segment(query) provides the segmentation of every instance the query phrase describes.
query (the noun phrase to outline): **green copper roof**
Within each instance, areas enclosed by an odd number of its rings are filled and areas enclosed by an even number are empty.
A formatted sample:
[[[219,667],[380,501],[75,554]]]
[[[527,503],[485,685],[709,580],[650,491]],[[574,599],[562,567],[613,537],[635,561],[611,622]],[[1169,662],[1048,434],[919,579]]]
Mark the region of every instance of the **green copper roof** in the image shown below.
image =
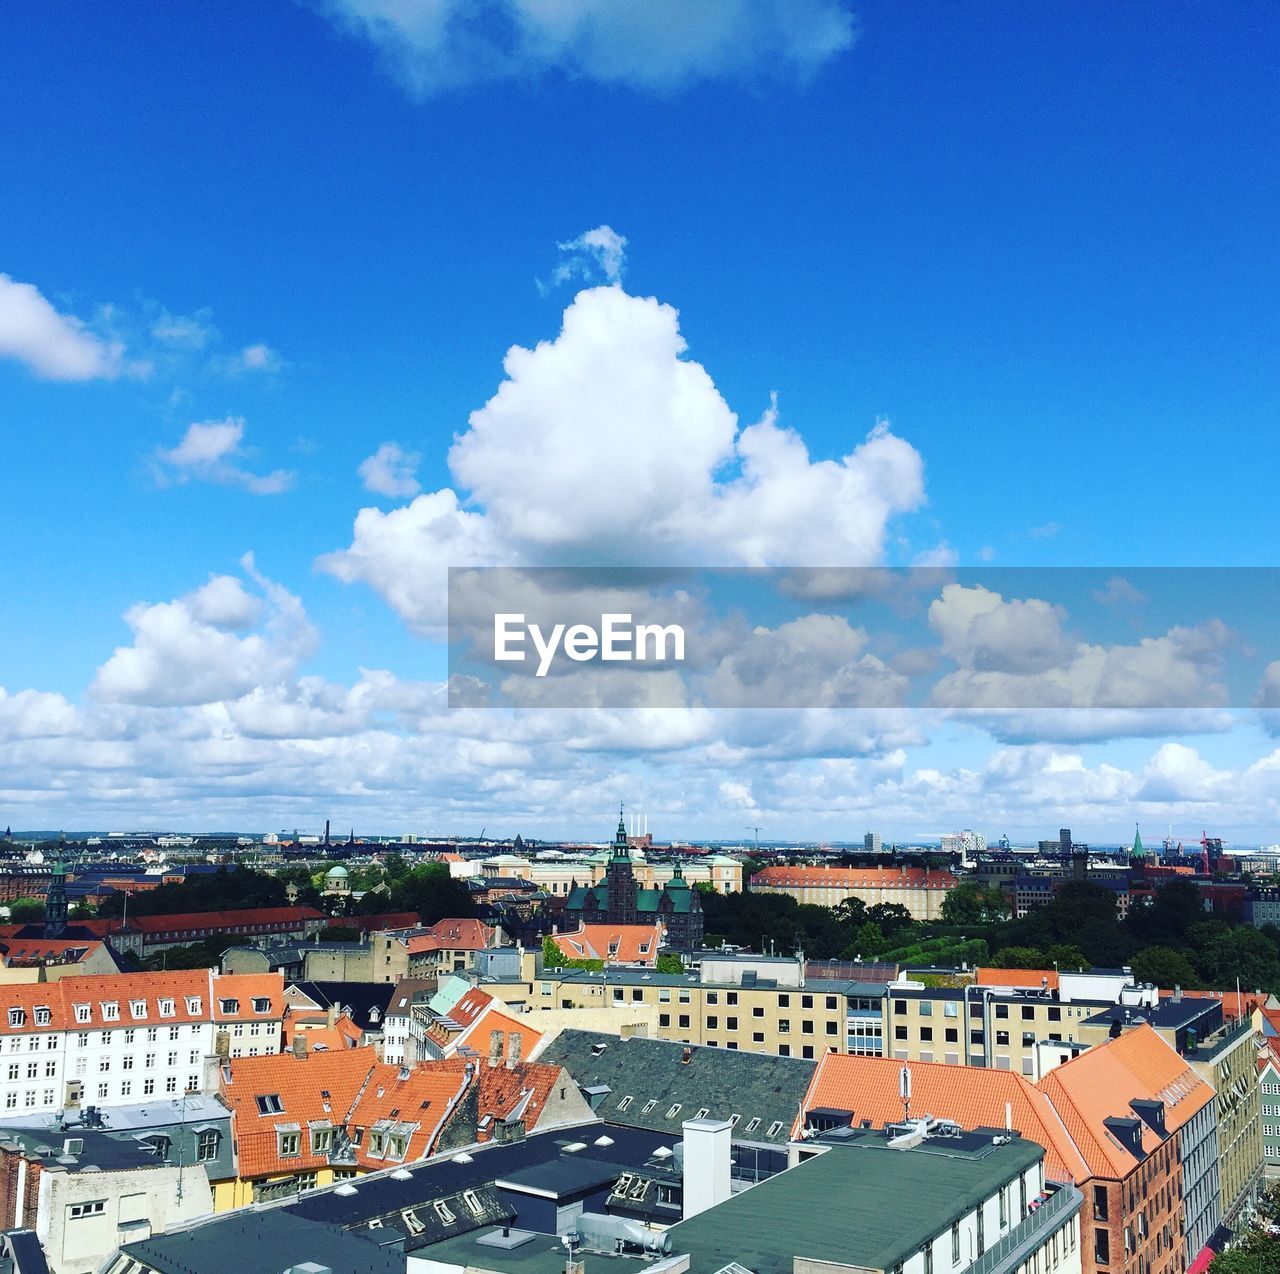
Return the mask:
[[[1144,848],[1141,839],[1140,832],[1135,824],[1135,835],[1132,854],[1136,857],[1144,855]]]

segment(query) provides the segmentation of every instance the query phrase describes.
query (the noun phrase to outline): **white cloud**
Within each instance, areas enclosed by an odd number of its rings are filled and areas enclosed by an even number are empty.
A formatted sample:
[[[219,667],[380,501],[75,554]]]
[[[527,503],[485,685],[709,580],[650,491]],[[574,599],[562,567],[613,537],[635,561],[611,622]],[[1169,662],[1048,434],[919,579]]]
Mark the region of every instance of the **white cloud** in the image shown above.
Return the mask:
[[[240,370],[268,372],[278,370],[282,364],[279,354],[266,344],[256,343],[243,347],[237,357]]]
[[[123,369],[123,344],[103,340],[76,317],[61,313],[31,284],[16,281],[6,274],[0,274],[0,356],[19,360],[37,375],[47,379],[73,381],[116,378]]]
[[[414,474],[421,460],[420,453],[404,451],[396,442],[387,442],[380,445],[376,452],[364,460],[358,467],[358,473],[366,489],[372,492],[394,498],[402,498],[417,495],[421,488]]]
[[[193,480],[240,487],[254,494],[269,495],[284,493],[293,487],[295,474],[284,469],[262,474],[252,472],[237,462],[245,453],[242,445],[246,425],[242,418],[228,417],[222,419],[191,423],[176,447],[157,449],[153,457],[153,473],[158,485],[181,485]]]
[[[132,645],[119,647],[99,669],[92,688],[98,700],[150,706],[198,705],[231,699],[286,680],[315,649],[316,635],[298,598],[257,571],[251,554],[241,564],[262,597],[250,597],[240,580],[224,576],[214,577],[195,592],[167,603],[133,605],[124,617],[133,633]],[[239,635],[265,613],[260,630]]]
[[[1073,647],[1064,630],[1065,613],[1062,608],[1036,599],[1005,601],[1002,596],[981,586],[968,587],[955,583],[946,585],[928,611],[929,625],[939,637],[943,654],[966,667],[981,670],[1024,674],[1042,672],[1058,666],[1070,655]]]
[[[579,0],[361,0],[315,0],[339,26],[371,42],[381,52],[393,73],[414,96],[425,97],[465,84],[558,73],[649,91],[668,92],[686,83],[726,77],[805,78],[852,45],[856,37],[855,21],[844,0]]]
[[[599,275],[609,284],[620,283],[625,267],[625,252],[627,239],[605,224],[585,232],[574,239],[557,245],[562,258],[552,274],[551,287],[572,281],[593,282]],[[539,283],[539,289],[545,293],[550,289]]]
[[[190,316],[174,315],[162,309],[152,321],[151,334],[154,339],[164,345],[201,351],[218,338],[217,330],[211,322],[211,311],[205,308]]]
[[[923,467],[919,454],[882,423],[838,460],[812,460],[801,436],[779,424],[776,406],[743,430],[703,366],[686,358],[676,310],[651,298],[632,297],[615,285],[582,291],[566,310],[560,336],[531,350],[514,346],[504,359],[505,380],[453,445],[448,461],[459,488],[427,493],[392,513],[361,509],[350,548],[320,558],[320,569],[374,586],[418,631],[430,631],[444,619],[444,567],[499,564],[766,565],[871,565],[882,557],[888,523],[924,501]]]

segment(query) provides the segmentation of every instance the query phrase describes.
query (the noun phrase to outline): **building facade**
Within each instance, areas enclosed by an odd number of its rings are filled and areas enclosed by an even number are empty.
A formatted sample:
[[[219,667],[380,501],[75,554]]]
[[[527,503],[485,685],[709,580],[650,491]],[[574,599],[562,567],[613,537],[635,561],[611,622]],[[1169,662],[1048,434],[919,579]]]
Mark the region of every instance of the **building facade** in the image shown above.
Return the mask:
[[[751,889],[755,891],[787,894],[800,903],[834,908],[850,897],[856,897],[867,905],[896,904],[905,907],[916,921],[941,919],[943,900],[959,881],[951,872],[903,866],[882,868],[769,866],[754,874],[751,879]]]

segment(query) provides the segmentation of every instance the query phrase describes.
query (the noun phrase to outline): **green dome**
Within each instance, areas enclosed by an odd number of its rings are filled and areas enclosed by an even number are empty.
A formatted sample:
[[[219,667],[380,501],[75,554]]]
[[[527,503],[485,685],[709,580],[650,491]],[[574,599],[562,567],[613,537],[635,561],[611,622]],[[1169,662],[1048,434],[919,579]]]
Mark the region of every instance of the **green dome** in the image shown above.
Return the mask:
[[[340,865],[336,865],[327,872],[325,879],[330,880],[347,879],[349,874],[346,868]]]

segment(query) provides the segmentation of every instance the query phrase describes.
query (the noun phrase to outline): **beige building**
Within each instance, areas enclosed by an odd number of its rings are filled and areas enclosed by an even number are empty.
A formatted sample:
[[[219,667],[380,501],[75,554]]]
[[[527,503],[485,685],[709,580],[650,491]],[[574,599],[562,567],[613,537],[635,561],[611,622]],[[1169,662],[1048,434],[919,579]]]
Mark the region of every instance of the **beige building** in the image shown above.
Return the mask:
[[[891,867],[769,866],[754,874],[750,883],[753,891],[786,894],[800,903],[835,908],[850,897],[856,897],[868,906],[894,904],[904,906],[915,920],[936,920],[941,918],[944,899],[959,881],[948,871],[933,871],[905,866]]]
[[[531,882],[544,892],[557,896],[567,896],[573,885],[593,885],[604,881],[608,855],[601,853],[572,858],[534,859],[512,854],[499,854],[483,859],[453,864],[454,874],[505,877]],[[720,893],[740,892],[743,887],[743,871],[741,862],[725,855],[712,854],[681,860],[679,866],[685,880],[692,886],[709,883]],[[635,880],[640,888],[655,888],[667,884],[675,875],[676,863],[649,863],[641,849],[631,848]]]

